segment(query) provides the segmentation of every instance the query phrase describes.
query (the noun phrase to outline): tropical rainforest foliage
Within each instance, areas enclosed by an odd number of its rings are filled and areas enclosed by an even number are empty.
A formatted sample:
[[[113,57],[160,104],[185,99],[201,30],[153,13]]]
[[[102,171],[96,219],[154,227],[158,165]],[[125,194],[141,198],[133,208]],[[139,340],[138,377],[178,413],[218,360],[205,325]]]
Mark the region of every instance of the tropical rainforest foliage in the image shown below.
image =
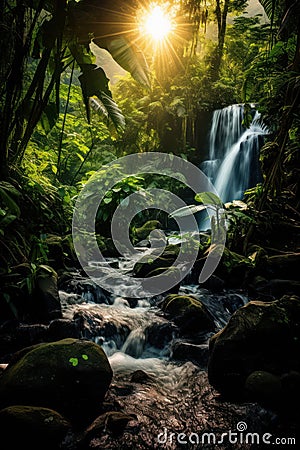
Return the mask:
[[[0,170],[0,242],[1,276],[4,281],[0,296],[11,305],[18,291],[31,293],[37,269],[51,260],[51,239],[60,239],[66,264],[72,265],[71,219],[73,206],[79,191],[93,173],[107,163],[123,155],[148,151],[161,151],[176,154],[194,162],[199,162],[199,129],[206,112],[234,103],[257,104],[271,132],[261,152],[261,162],[264,178],[263,183],[246,194],[248,210],[233,217],[230,244],[232,249],[247,253],[247,245],[256,240],[263,242],[273,224],[287,219],[294,228],[299,217],[299,167],[300,113],[299,106],[300,78],[300,2],[287,0],[259,0],[266,14],[251,16],[243,12],[248,3],[244,0],[213,0],[209,7],[204,0],[171,0],[167,3],[170,10],[175,7],[174,19],[181,39],[175,39],[170,48],[149,46],[135,23],[140,2],[114,0],[0,0]],[[150,186],[161,186],[162,179],[142,176],[125,179],[104,200],[99,214],[97,227],[101,235],[109,238],[108,226],[114,209],[127,194]],[[128,74],[113,85],[102,67],[98,66],[90,46],[91,42],[108,53]],[[171,190],[178,192],[183,188],[178,182]],[[135,225],[140,227],[144,220],[140,216]],[[156,211],[146,219],[158,219]]]

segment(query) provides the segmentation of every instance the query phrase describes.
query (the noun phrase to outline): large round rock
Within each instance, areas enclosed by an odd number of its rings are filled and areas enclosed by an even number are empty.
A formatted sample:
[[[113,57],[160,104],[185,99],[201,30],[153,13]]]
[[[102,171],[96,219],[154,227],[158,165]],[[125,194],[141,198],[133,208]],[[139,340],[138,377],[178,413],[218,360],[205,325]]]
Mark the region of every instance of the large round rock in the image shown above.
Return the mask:
[[[72,419],[91,417],[98,412],[112,379],[112,370],[105,354],[100,346],[90,341],[69,338],[55,342],[40,344],[20,351],[11,362],[0,378],[0,407],[5,407],[11,405],[34,405],[52,408]]]
[[[205,331],[213,331],[215,327],[213,319],[206,307],[200,300],[190,295],[185,295],[169,294],[165,299],[161,305],[162,309],[171,320],[179,327],[181,332],[188,335],[198,333]]]
[[[299,371],[300,367],[300,298],[293,296],[284,296],[279,300],[268,302],[252,301],[239,309],[233,314],[225,328],[213,336],[210,341],[210,351],[208,369],[209,382],[222,393],[232,395],[240,395],[243,391],[246,379],[250,374],[256,371],[265,371],[275,375],[281,375],[292,370]]]
[[[32,406],[15,405],[6,408],[0,411],[1,435],[1,440],[2,448],[30,448],[30,450],[52,450],[57,449],[71,427],[70,423],[62,416],[57,412],[47,408]]]

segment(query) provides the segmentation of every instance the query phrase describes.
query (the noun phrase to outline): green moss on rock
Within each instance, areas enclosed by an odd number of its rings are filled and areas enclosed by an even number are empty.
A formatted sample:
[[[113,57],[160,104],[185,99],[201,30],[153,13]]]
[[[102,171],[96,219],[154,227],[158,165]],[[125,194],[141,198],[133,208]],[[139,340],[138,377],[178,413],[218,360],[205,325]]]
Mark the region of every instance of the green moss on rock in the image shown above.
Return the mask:
[[[150,220],[146,222],[140,227],[136,228],[135,229],[135,234],[138,240],[142,240],[146,239],[153,230],[162,228],[162,227],[161,223],[157,220]]]
[[[180,328],[183,333],[191,334],[204,331],[214,330],[215,327],[213,319],[205,306],[199,300],[192,296],[188,295],[169,294],[165,299],[162,305],[162,309]]]
[[[246,379],[252,372],[261,371],[269,372],[275,375],[280,375],[290,370],[299,371],[300,367],[300,298],[295,296],[285,296],[278,300],[270,302],[252,301],[237,310],[232,316],[224,329],[211,338],[209,348],[210,352],[208,368],[208,375],[210,383],[220,392],[234,396],[243,394]]]
[[[265,371],[253,371],[247,378],[245,384],[245,388],[251,399],[257,401],[268,404],[268,405],[279,404],[281,401],[281,382],[279,377],[269,372]]]
[[[11,363],[3,373],[0,380],[0,389],[1,407],[17,404],[42,406],[55,409],[69,418],[87,417],[91,416],[98,411],[111,382],[112,372],[108,359],[100,346],[90,341],[68,338],[60,341],[37,345],[22,352],[21,356]],[[76,359],[78,364],[73,364]]]

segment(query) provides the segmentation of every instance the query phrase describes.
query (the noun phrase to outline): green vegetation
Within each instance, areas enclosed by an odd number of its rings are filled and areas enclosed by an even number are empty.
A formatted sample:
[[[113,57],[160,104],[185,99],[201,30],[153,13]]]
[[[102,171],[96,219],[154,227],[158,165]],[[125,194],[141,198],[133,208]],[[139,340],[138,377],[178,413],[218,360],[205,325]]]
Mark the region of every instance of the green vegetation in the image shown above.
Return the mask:
[[[193,162],[198,160],[199,122],[205,113],[234,103],[257,104],[271,132],[260,154],[264,182],[245,194],[244,204],[232,204],[227,206],[229,222],[228,248],[247,256],[250,245],[254,243],[284,246],[280,239],[272,240],[284,221],[290,224],[293,237],[298,228],[300,111],[299,106],[300,39],[299,2],[260,0],[268,20],[258,15],[250,18],[244,11],[246,4],[245,0],[214,0],[208,8],[202,0],[171,0],[167,3],[177,27],[165,45],[149,46],[149,39],[132,27],[139,2],[132,0],[126,3],[126,11],[132,11],[132,19],[124,24],[122,0],[101,1],[101,8],[96,0],[33,1],[25,0],[0,0],[0,43],[0,274],[3,280],[0,299],[17,317],[18,299],[28,299],[34,290],[39,267],[52,264],[51,248],[54,236],[63,256],[71,266],[77,264],[72,252],[71,231],[72,211],[79,191],[94,173],[101,178],[106,164],[126,154],[159,151],[178,155]],[[169,189],[176,194],[184,192],[184,183],[141,174],[124,179],[106,194],[99,208],[96,226],[100,241],[110,238],[110,222],[116,207],[132,193],[154,187]],[[112,86],[102,67],[97,66],[90,42],[110,53],[113,59],[129,73]],[[132,240],[137,239],[138,232],[146,221],[156,220],[165,227],[168,223],[168,216],[154,210],[137,214],[132,227]],[[197,200],[206,206],[210,204],[198,196]]]

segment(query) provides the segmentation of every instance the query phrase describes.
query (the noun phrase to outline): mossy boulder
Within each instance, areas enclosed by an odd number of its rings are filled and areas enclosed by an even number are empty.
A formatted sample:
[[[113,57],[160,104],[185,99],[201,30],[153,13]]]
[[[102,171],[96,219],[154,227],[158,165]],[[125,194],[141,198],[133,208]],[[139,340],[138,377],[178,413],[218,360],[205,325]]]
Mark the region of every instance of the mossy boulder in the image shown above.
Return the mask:
[[[117,257],[121,256],[114,243],[114,240],[110,237],[106,237],[99,234],[97,234],[96,237],[97,242],[99,249],[102,254],[103,255],[107,257]]]
[[[63,269],[67,269],[70,267],[78,266],[78,260],[74,248],[72,234],[70,234],[63,236],[52,234],[47,234],[45,241],[45,245],[47,246],[48,258],[49,263],[55,270],[59,271]]]
[[[183,295],[171,294],[166,297],[161,306],[162,309],[169,318],[179,327],[182,334],[191,334],[200,333],[206,331],[213,331],[215,328],[214,321],[210,313],[202,302],[194,297],[189,295]]]
[[[274,255],[267,258],[263,267],[265,276],[270,279],[278,279],[295,280],[299,280],[300,253],[288,253],[284,254]]]
[[[2,409],[0,412],[1,434],[1,445],[4,448],[17,448],[44,449],[52,450],[59,447],[59,445],[71,427],[70,422],[57,412],[48,408],[19,405],[15,405]]]
[[[277,405],[280,404],[282,391],[281,386],[281,382],[280,377],[266,371],[253,371],[247,378],[245,382],[245,388],[251,400],[260,401],[258,402],[264,403],[269,406]]]
[[[245,387],[247,398],[251,401],[256,401],[268,408],[272,408],[278,411],[284,412],[285,416],[290,415],[299,414],[300,390],[300,373],[292,370],[280,376],[264,371],[260,370],[251,373],[247,378],[245,383]]]
[[[134,265],[133,272],[134,276],[142,278],[151,276],[160,275],[163,271],[163,269],[170,268],[174,262],[177,258],[180,250],[180,246],[176,245],[167,245],[164,250],[160,255],[160,249],[156,249],[143,257]],[[158,269],[160,269],[156,272],[153,272]]]
[[[138,240],[143,240],[147,238],[151,232],[157,229],[161,229],[162,227],[161,223],[157,220],[150,220],[146,222],[140,227],[135,228],[135,235]]]
[[[208,367],[208,375],[210,383],[219,391],[228,395],[239,396],[244,393],[245,380],[254,371],[266,371],[278,376],[291,370],[300,371],[300,298],[295,296],[285,296],[278,300],[270,302],[252,301],[237,310],[231,317],[225,328],[213,336],[210,340],[209,347],[210,351]]]
[[[59,341],[36,345],[23,350],[16,354],[2,375],[0,381],[0,406],[5,407],[17,404],[40,406],[54,409],[72,419],[92,417],[98,412],[112,379],[112,370],[105,354],[101,347],[91,341],[68,338]]]
[[[219,264],[214,274],[224,280],[227,286],[234,287],[242,287],[247,279],[251,276],[254,271],[254,262],[251,258],[237,253],[232,251],[225,247]]]

